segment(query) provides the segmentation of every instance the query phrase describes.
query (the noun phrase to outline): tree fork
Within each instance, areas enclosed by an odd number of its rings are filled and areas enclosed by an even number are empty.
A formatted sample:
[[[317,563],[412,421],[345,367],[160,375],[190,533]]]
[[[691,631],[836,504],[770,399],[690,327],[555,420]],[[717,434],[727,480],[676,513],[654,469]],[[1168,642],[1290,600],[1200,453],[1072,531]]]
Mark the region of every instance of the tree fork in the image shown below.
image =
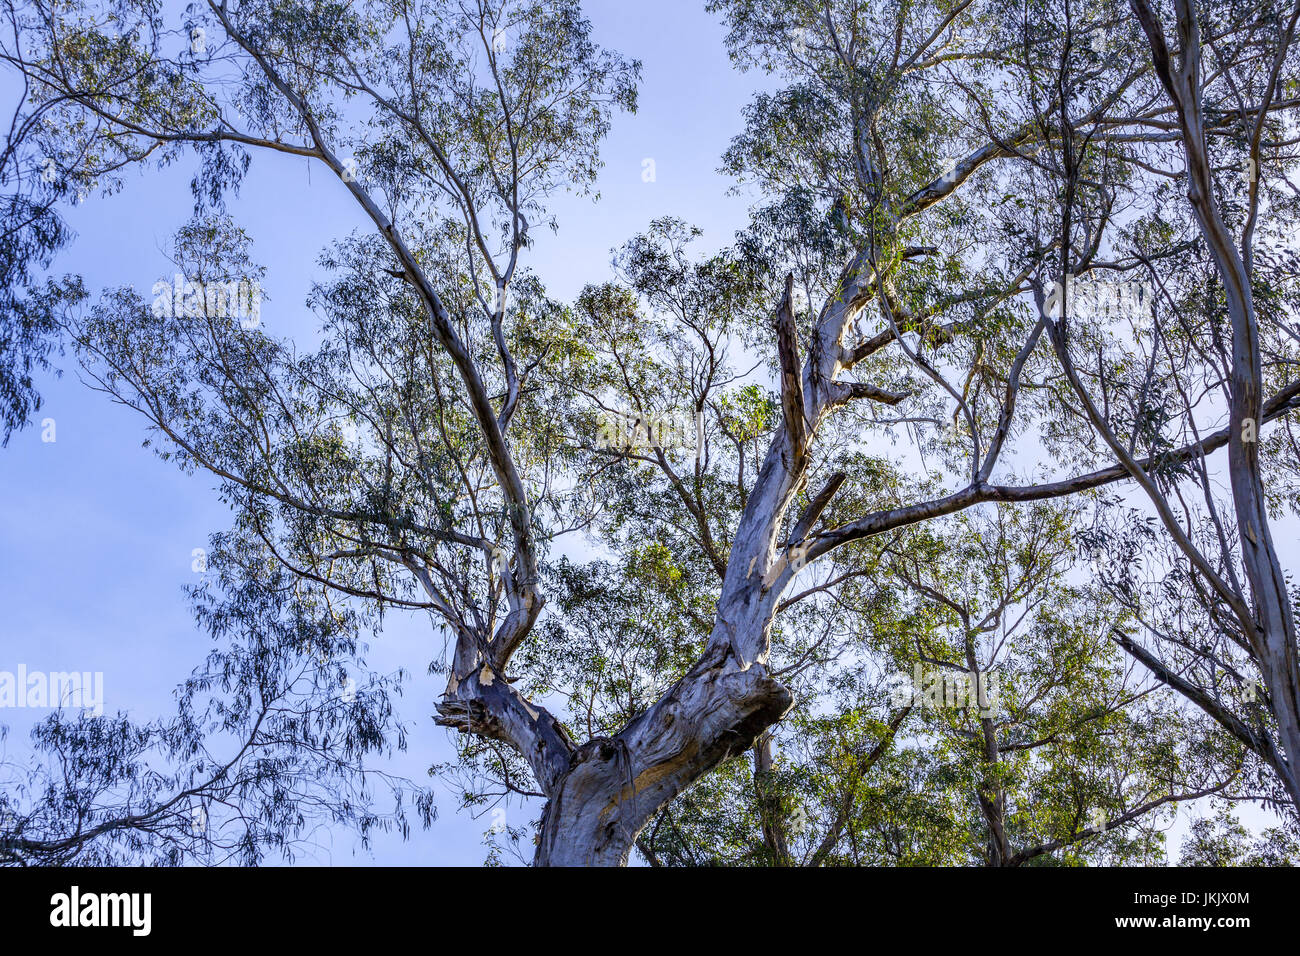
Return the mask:
[[[790,691],[757,663],[741,668],[730,654],[706,656],[649,709],[613,738],[597,738],[581,746],[544,808],[535,866],[625,865],[638,834],[664,805],[727,758],[747,752],[765,731],[782,718],[794,704]]]

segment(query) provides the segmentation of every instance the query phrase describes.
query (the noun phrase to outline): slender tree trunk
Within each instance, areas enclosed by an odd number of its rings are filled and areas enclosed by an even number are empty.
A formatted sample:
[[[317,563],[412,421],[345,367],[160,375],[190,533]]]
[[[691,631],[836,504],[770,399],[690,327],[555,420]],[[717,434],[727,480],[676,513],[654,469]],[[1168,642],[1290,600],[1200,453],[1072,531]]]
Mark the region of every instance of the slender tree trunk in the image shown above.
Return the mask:
[[[999,776],[1000,750],[996,725],[991,717],[983,716],[979,721],[982,738],[981,759],[982,767],[981,778],[977,784],[977,797],[988,828],[988,861],[990,866],[1010,866],[1014,855],[1006,835],[1005,824],[1006,793]],[[980,688],[981,674],[975,652],[975,634],[967,617],[963,614],[965,655],[968,678],[976,688]],[[982,691],[977,690],[975,705],[981,707],[985,704]]]
[[[1229,387],[1229,475],[1241,546],[1241,558],[1251,588],[1253,619],[1241,622],[1265,681],[1284,754],[1272,762],[1295,806],[1300,809],[1300,660],[1297,656],[1297,632],[1285,575],[1272,539],[1264,483],[1260,466],[1258,432],[1263,420],[1263,384],[1258,325],[1248,265],[1250,235],[1248,230],[1240,251],[1216,204],[1201,98],[1201,44],[1193,0],[1176,0],[1177,28],[1181,60],[1175,68],[1157,15],[1146,0],[1130,0],[1151,45],[1156,72],[1178,111],[1186,163],[1189,202],[1224,288],[1232,334],[1232,364]]]
[[[1201,149],[1186,145],[1189,170],[1189,197],[1225,288],[1232,331],[1232,369],[1230,383],[1230,425],[1232,432],[1228,447],[1229,475],[1241,544],[1241,553],[1253,599],[1255,622],[1245,622],[1268,689],[1290,772],[1285,784],[1300,807],[1300,783],[1295,770],[1300,751],[1300,667],[1297,662],[1295,625],[1285,576],[1272,539],[1263,478],[1260,466],[1258,432],[1262,421],[1263,395],[1259,333],[1249,276],[1212,201],[1208,154],[1203,147],[1204,137],[1198,123],[1195,128]]]
[[[763,838],[773,863],[780,866],[787,866],[791,863],[786,828],[782,816],[778,791],[773,780],[773,768],[772,737],[770,732],[764,732],[753,748],[754,767],[753,778],[756,801],[760,814]]]

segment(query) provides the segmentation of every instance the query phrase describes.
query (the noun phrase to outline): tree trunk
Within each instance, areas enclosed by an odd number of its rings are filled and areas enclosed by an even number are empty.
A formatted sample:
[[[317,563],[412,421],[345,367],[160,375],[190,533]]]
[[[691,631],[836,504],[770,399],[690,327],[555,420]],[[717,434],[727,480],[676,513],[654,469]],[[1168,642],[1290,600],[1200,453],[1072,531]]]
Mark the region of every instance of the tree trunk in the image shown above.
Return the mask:
[[[772,735],[765,731],[753,747],[753,780],[756,802],[759,809],[763,840],[773,864],[787,867],[791,863],[787,834],[780,804],[780,795],[773,780],[774,762],[772,748]]]
[[[546,804],[535,864],[539,866],[626,865],[638,834],[660,809],[684,789],[727,758],[747,752],[764,731],[783,716],[794,703],[789,690],[768,675],[762,663],[740,668],[730,654],[714,654],[703,659],[653,706],[629,724],[616,738],[596,738],[578,749],[567,772]]]
[[[1248,265],[1251,235],[1248,228],[1239,251],[1217,204],[1201,100],[1201,43],[1193,0],[1178,0],[1175,5],[1181,61],[1175,70],[1160,22],[1147,0],[1130,0],[1151,45],[1156,72],[1178,111],[1187,170],[1187,195],[1200,231],[1222,282],[1231,325],[1231,340],[1229,475],[1244,565],[1253,601],[1252,614],[1241,622],[1266,685],[1283,753],[1270,759],[1296,807],[1300,809],[1300,660],[1297,656],[1297,631],[1286,579],[1271,536],[1266,493],[1259,458],[1258,430],[1263,420],[1263,384],[1258,325]],[[1252,215],[1258,194],[1251,190]]]

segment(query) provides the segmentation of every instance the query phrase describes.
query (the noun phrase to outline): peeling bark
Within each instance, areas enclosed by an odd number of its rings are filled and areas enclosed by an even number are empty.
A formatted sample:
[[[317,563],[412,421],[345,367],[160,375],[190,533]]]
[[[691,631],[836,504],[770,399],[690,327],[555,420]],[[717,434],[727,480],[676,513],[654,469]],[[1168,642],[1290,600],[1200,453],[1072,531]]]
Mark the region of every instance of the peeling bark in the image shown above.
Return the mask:
[[[704,658],[660,699],[613,738],[598,738],[583,745],[574,755],[572,765],[552,794],[544,812],[536,865],[625,865],[637,836],[664,804],[725,759],[746,752],[766,729],[786,714],[794,701],[789,691],[757,663],[741,668],[730,655],[712,660]]]

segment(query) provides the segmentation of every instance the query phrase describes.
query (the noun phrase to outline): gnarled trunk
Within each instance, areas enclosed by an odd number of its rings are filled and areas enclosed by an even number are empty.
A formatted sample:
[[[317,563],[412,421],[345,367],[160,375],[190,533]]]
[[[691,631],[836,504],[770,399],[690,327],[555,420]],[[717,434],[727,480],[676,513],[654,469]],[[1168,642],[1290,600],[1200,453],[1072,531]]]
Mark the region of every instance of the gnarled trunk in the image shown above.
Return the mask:
[[[598,738],[582,745],[545,807],[535,864],[541,866],[590,865],[625,865],[638,834],[665,804],[728,757],[746,752],[763,732],[785,714],[793,704],[791,693],[758,663],[741,668],[728,652],[704,658],[654,705],[613,738]]]

